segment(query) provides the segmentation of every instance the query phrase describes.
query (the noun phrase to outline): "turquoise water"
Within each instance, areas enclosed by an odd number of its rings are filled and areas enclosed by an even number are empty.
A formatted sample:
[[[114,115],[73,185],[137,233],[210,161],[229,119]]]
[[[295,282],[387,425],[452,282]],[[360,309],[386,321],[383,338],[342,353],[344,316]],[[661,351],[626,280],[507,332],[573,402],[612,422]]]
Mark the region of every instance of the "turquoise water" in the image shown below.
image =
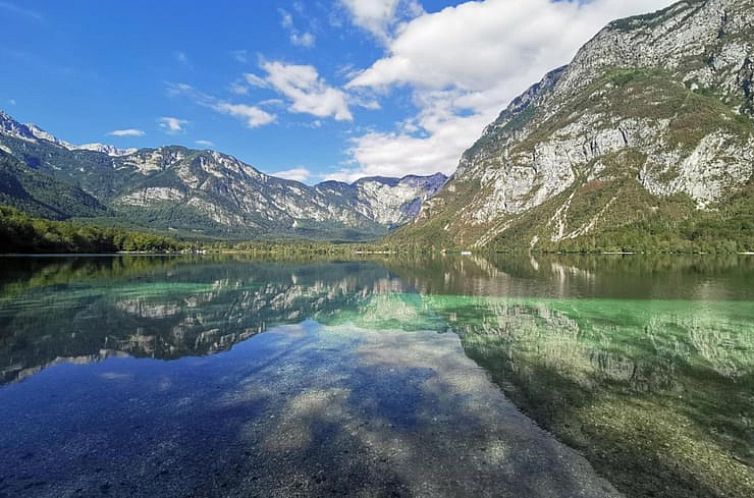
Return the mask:
[[[7,258],[0,260],[0,414],[0,496],[619,496],[753,496],[754,485],[754,263],[745,257],[721,260],[610,258],[531,259],[485,258],[386,259],[377,261],[305,262],[198,258],[109,257],[105,258]]]

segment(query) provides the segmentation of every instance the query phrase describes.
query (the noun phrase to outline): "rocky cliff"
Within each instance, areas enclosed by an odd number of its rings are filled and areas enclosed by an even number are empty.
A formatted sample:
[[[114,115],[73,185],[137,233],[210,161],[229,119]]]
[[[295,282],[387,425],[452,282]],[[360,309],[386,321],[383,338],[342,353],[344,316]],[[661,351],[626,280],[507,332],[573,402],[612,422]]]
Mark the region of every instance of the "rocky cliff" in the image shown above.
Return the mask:
[[[684,0],[660,12],[613,22],[582,48],[568,66],[555,70],[513,102],[461,158],[458,170],[441,193],[424,205],[419,220],[396,236],[399,241],[440,241],[446,246],[551,249],[623,248],[630,239],[644,245],[656,227],[694,229],[700,219],[724,225],[751,212],[748,191],[754,170],[754,116],[752,77],[754,66],[754,3],[750,0]]]

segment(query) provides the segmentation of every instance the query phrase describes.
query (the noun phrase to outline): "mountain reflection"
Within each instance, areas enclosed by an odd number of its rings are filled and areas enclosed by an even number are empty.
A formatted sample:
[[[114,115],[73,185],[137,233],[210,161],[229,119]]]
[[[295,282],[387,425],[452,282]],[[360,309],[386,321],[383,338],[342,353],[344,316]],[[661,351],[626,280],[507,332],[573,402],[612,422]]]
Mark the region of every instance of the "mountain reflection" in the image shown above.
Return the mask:
[[[432,349],[443,333],[454,339],[520,409],[567,444],[582,451],[596,468],[622,491],[642,497],[663,488],[668,496],[751,496],[754,483],[754,292],[750,284],[754,275],[752,259],[634,258],[539,258],[486,257],[393,258],[369,261],[315,262],[272,262],[178,258],[2,259],[0,289],[0,380],[5,384],[19,381],[57,363],[90,363],[121,356],[167,360],[216,354],[271,328],[305,358],[297,376],[306,376],[310,358],[337,357],[338,347],[357,348],[361,364],[378,369],[387,379],[401,362],[413,365],[412,375],[422,376],[429,358],[435,367],[452,358]],[[341,424],[336,408],[369,388],[368,375],[356,391],[351,369],[327,366],[345,385],[293,398],[283,411],[282,432],[264,444],[281,451],[303,445],[312,436],[292,417],[299,412],[307,421],[327,416],[330,424]],[[459,401],[474,379],[449,376],[433,395],[437,400],[452,392]],[[268,376],[281,376],[279,392],[290,391],[286,359],[272,358],[265,365]],[[313,345],[291,335],[302,323],[317,328],[320,339]],[[330,350],[320,350],[325,337],[340,334],[341,342]],[[373,400],[390,404],[390,393],[374,393]],[[259,385],[251,393],[265,393],[265,379],[248,380]],[[401,406],[389,405],[383,416],[402,412]],[[366,429],[358,429],[368,439],[376,438]],[[402,420],[412,420],[413,413],[404,413]],[[409,340],[411,351],[400,344]]]
[[[3,260],[0,301],[0,382],[20,380],[50,365],[66,361],[84,363],[121,355],[167,360],[216,353],[267,329],[270,325],[293,324],[312,318],[326,323],[350,321],[365,327],[455,331],[462,335],[536,344],[538,356],[573,365],[587,362],[608,378],[625,379],[633,389],[644,390],[668,383],[680,359],[697,356],[718,374],[734,378],[748,373],[752,363],[751,334],[739,333],[749,324],[731,320],[730,313],[741,311],[737,300],[709,307],[650,303],[630,297],[702,299],[748,298],[749,286],[735,283],[752,275],[751,266],[732,259],[704,269],[695,260],[591,260],[586,258],[537,261],[533,258],[488,260],[483,258],[388,259],[381,263],[368,261],[303,263],[280,263],[180,258],[117,257],[103,258]],[[617,333],[625,338],[619,349],[609,347]],[[578,356],[580,361],[565,362],[564,355]],[[726,275],[724,279],[709,278],[709,274]]]
[[[353,308],[373,294],[401,290],[400,284],[384,267],[369,263],[307,265],[246,263],[188,264],[184,262],[156,260],[153,266],[144,265],[144,258],[134,258],[138,270],[119,260],[96,260],[84,269],[76,263],[53,263],[52,267],[35,267],[27,280],[6,284],[4,297],[0,299],[0,377],[4,383],[22,379],[52,364],[63,362],[86,363],[120,355],[167,359],[216,353],[267,329],[270,325],[296,323],[313,316],[334,314],[343,309]]]

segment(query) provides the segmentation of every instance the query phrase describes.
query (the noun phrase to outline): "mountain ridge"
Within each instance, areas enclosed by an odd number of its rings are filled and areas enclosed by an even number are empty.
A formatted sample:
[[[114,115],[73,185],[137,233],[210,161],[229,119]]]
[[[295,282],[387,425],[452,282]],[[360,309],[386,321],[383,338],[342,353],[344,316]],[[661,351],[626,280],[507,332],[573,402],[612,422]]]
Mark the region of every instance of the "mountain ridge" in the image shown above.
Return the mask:
[[[411,175],[401,178],[363,178],[352,183],[328,182],[311,185],[266,174],[232,156],[211,150],[197,150],[175,145],[124,151],[107,145],[73,146],[34,125],[23,125],[0,110],[0,149],[25,164],[33,173],[48,176],[80,190],[96,199],[120,216],[136,224],[156,229],[169,229],[203,235],[239,238],[262,236],[282,236],[363,240],[380,236],[409,221],[419,212],[420,206],[443,186],[448,177],[440,174],[424,177]]]

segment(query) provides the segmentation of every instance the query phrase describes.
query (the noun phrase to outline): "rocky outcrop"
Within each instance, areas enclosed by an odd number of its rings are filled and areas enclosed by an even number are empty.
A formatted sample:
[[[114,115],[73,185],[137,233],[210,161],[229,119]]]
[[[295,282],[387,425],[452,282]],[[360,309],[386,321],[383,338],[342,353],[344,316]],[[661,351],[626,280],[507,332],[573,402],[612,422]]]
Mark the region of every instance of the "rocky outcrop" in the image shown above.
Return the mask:
[[[752,64],[754,49],[754,3],[750,0],[683,1],[657,13],[612,22],[579,51],[571,64],[552,72],[517,99],[485,131],[480,140],[463,155],[457,171],[443,192],[424,206],[422,216],[399,236],[410,239],[416,234],[440,234],[447,244],[485,246],[495,242],[502,234],[516,228],[522,217],[541,220],[537,227],[525,230],[528,238],[520,244],[537,246],[536,240],[557,240],[565,236],[578,237],[601,230],[608,215],[623,203],[622,196],[631,188],[617,189],[615,198],[594,206],[585,220],[581,212],[576,220],[569,220],[569,209],[586,194],[630,179],[659,201],[679,194],[690,198],[697,209],[711,209],[747,183],[754,173],[754,122],[750,119],[752,106]]]

